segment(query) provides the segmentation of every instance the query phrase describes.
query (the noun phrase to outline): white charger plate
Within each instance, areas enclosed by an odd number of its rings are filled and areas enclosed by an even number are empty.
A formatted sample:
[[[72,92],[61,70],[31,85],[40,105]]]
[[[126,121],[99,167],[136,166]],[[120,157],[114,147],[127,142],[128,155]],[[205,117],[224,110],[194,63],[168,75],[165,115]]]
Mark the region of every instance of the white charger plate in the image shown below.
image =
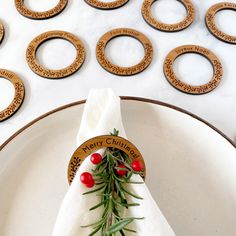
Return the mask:
[[[186,236],[223,236],[236,236],[235,222],[236,216],[236,148],[232,142],[219,131],[204,121],[189,113],[173,106],[156,101],[127,97],[122,99],[122,110],[123,120],[129,139],[141,150],[147,165],[147,183],[154,197],[165,216],[177,235]],[[59,207],[68,188],[67,177],[67,166],[70,158],[76,147],[76,135],[79,127],[84,105],[84,101],[66,105],[37,119],[19,131],[3,144],[0,149],[0,236],[47,236],[51,235]]]

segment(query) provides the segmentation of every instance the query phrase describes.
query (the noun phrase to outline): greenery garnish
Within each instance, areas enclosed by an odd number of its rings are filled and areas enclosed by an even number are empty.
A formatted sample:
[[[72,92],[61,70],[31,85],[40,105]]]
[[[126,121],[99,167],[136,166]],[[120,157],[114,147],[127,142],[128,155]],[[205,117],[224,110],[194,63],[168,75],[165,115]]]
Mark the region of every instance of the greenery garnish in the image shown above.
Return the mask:
[[[101,202],[94,206],[89,209],[91,211],[101,207],[103,208],[103,212],[100,219],[96,222],[82,227],[92,227],[92,232],[87,236],[92,236],[99,232],[101,236],[109,236],[118,235],[125,236],[127,232],[137,233],[136,231],[127,227],[135,220],[140,220],[144,218],[132,217],[123,217],[124,210],[130,207],[135,207],[140,205],[134,202],[128,202],[127,196],[131,196],[137,199],[142,199],[142,197],[135,194],[131,192],[127,189],[127,184],[141,184],[144,182],[132,182],[131,179],[133,174],[141,174],[134,171],[131,166],[132,161],[129,156],[122,151],[114,148],[107,148],[105,152],[104,156],[101,162],[92,170],[92,174],[95,181],[96,189],[84,193],[84,195],[91,194],[95,194],[101,197]],[[119,133],[115,128],[114,131],[111,135],[118,136]]]

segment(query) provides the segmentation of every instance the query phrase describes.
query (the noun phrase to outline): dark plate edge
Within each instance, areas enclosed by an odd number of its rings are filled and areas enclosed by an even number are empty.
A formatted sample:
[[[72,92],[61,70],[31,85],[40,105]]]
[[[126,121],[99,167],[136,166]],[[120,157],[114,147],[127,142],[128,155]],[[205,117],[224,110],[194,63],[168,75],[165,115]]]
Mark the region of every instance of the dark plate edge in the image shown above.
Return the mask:
[[[155,104],[170,108],[180,112],[186,114],[208,126],[219,134],[225,139],[235,148],[236,148],[236,144],[228,137],[222,132],[214,126],[208,122],[194,114],[183,109],[167,103],[156,100],[138,97],[122,96],[121,95],[121,99],[124,100],[138,101],[143,102]],[[23,132],[25,130],[37,122],[45,118],[50,115],[62,110],[78,105],[83,104],[87,101],[86,100],[82,100],[80,101],[74,102],[60,107],[50,111],[40,116],[29,123],[20,129],[6,140],[0,147],[0,152],[8,144],[17,136]]]

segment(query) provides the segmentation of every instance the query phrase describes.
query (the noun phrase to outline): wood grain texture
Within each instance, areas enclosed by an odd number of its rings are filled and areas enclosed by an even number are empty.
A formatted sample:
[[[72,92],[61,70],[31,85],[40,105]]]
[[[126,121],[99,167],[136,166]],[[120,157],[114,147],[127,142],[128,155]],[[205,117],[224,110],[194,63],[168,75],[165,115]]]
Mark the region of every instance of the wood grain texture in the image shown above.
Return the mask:
[[[109,10],[117,9],[118,8],[123,6],[127,3],[128,3],[129,0],[114,0],[110,2],[106,2],[97,0],[85,0],[85,2],[89,4],[89,5],[98,9]]]
[[[186,28],[192,24],[195,18],[195,9],[193,4],[191,0],[178,0],[179,2],[183,4],[186,9],[187,13],[187,15],[183,21],[173,24],[167,24],[159,21],[155,18],[151,12],[151,9],[152,5],[158,0],[144,0],[142,7],[142,14],[145,21],[151,26],[156,29],[166,32],[175,32],[180,31]]]
[[[0,22],[0,43],[1,43],[4,37],[5,32],[3,24]]]
[[[75,176],[78,169],[81,165],[84,160],[90,155],[94,153],[98,150],[104,148],[115,148],[123,151],[133,160],[139,160],[143,162],[144,167],[144,171],[142,175],[141,175],[145,180],[146,170],[145,163],[143,158],[141,154],[137,148],[129,141],[121,137],[109,135],[104,135],[102,136],[98,136],[88,140],[78,147],[76,151],[73,154],[70,160],[68,168],[68,178],[69,184],[71,184]]]
[[[79,38],[78,38],[74,35],[68,32],[62,31],[50,31],[42,34],[41,34],[34,39],[32,40],[27,49],[26,54],[26,59],[29,66],[32,70],[32,71],[41,76],[45,78],[53,79],[57,79],[64,78],[74,73],[79,70],[80,67],[82,66],[85,59],[85,49],[82,43]],[[57,70],[53,70],[44,68],[43,66],[39,64],[36,57],[36,53],[39,46],[46,41],[53,39],[55,39],[58,38],[66,40],[72,43],[74,46],[76,50],[77,54],[75,59],[73,63],[65,68]]]
[[[143,34],[133,29],[127,28],[118,28],[110,31],[104,34],[99,40],[97,44],[96,51],[96,56],[99,63],[104,69],[113,74],[118,75],[125,76],[129,76],[137,74],[141,72],[147,68],[150,64],[152,60],[153,56],[153,48],[152,44],[148,38]],[[116,65],[111,62],[110,62],[105,53],[105,49],[108,43],[113,39],[121,36],[126,36],[131,37],[136,39],[143,45],[145,53],[144,58],[137,64],[133,66],[129,67],[123,67]]]
[[[66,6],[68,2],[68,0],[60,0],[58,4],[53,8],[47,11],[41,12],[39,12],[33,11],[27,8],[24,3],[24,0],[15,0],[15,4],[16,8],[20,14],[28,18],[33,19],[39,20],[46,19],[53,17],[57,15],[63,11]]]
[[[197,95],[204,94],[210,92],[216,88],[219,84],[222,78],[223,74],[223,70],[222,65],[220,61],[214,53],[207,49],[200,46],[194,45],[183,45],[185,46],[181,46],[174,49],[169,53],[165,59],[164,64],[164,72],[167,79],[172,86],[181,91],[189,94],[193,94]],[[214,70],[214,74],[212,79],[206,84],[198,86],[195,86],[187,84],[183,82],[178,78],[176,76],[173,69],[173,64],[176,59],[180,56],[187,53],[196,53],[203,56],[210,61],[212,65]]]
[[[216,15],[219,11],[226,10],[231,10],[236,11],[236,3],[225,2],[221,2],[214,5],[209,8],[206,14],[205,21],[207,27],[211,34],[222,41],[228,43],[232,44],[236,44],[236,36],[232,36],[225,33],[220,30],[217,26],[215,22],[215,19]]]
[[[24,85],[20,78],[14,73],[10,71],[4,69],[0,69],[0,77],[1,77],[8,80],[9,81],[13,84],[15,90],[15,94],[13,100],[9,106],[5,109],[2,111],[0,111],[0,122],[1,122],[7,119],[13,115],[20,107],[22,104],[24,99],[25,93]]]

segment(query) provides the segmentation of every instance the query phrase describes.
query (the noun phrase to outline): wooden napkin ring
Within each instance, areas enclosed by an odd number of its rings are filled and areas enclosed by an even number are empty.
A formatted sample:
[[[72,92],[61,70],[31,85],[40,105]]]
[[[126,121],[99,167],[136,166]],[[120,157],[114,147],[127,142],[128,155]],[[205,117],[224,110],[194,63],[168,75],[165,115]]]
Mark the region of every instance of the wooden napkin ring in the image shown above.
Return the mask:
[[[176,88],[177,89],[185,93],[198,95],[203,94],[210,92],[216,88],[219,84],[222,78],[223,74],[222,64],[215,54],[213,53],[209,50],[205,48],[195,45],[185,45],[176,48],[171,51],[167,56],[164,63],[164,72],[166,77],[170,84]],[[214,70],[214,74],[212,79],[208,83],[203,85],[197,86],[190,85],[183,82],[179,79],[176,76],[173,69],[173,64],[176,59],[180,56],[187,53],[195,53],[199,54],[203,56],[210,61],[212,65]]]
[[[74,73],[79,70],[79,69],[82,65],[85,59],[85,49],[82,43],[79,38],[78,38],[74,35],[68,32],[62,31],[51,31],[41,34],[34,39],[32,40],[27,49],[26,56],[27,62],[32,71],[41,76],[46,78],[53,79],[58,79],[66,77],[73,74]],[[76,49],[77,53],[76,57],[73,63],[69,66],[65,68],[57,70],[46,69],[37,62],[36,55],[37,50],[40,45],[46,41],[53,39],[55,39],[58,38],[66,40],[73,44]]]
[[[137,74],[141,72],[147,68],[150,64],[152,60],[153,56],[153,49],[152,44],[148,38],[143,34],[133,29],[125,28],[117,28],[106,33],[100,38],[97,44],[96,51],[97,60],[102,67],[109,72],[118,75],[125,76],[129,76]],[[145,55],[141,62],[133,66],[129,67],[122,67],[114,64],[110,62],[105,53],[105,49],[108,43],[113,39],[122,36],[126,36],[134,38],[138,40],[143,46],[145,51]]]
[[[4,27],[2,23],[0,23],[0,43],[1,43],[4,37],[5,31],[4,32]]]
[[[212,34],[212,35],[221,40],[228,43],[235,44],[236,44],[236,36],[232,36],[225,33],[220,30],[217,26],[215,22],[215,17],[218,12],[224,10],[232,10],[236,11],[236,3],[224,2],[220,2],[222,3],[218,3],[209,8],[206,14],[205,21],[207,27]]]
[[[142,7],[142,13],[143,17],[148,24],[154,28],[162,31],[169,32],[173,32],[180,31],[186,28],[192,24],[194,20],[195,16],[195,9],[193,4],[191,0],[184,0],[178,1],[183,4],[186,9],[187,13],[187,14],[186,18],[182,21],[178,23],[174,24],[167,24],[160,22],[153,16],[151,12],[151,8],[154,2],[158,1],[156,0],[144,0]]]
[[[2,111],[0,111],[0,122],[5,120],[12,116],[20,107],[21,106],[24,99],[25,92],[24,87],[24,85],[20,78],[14,73],[10,71],[4,69],[0,69],[0,77],[1,77],[8,80],[13,84],[15,91],[14,99],[8,107]]]
[[[141,176],[144,180],[145,179],[146,173],[146,169],[144,160],[141,154],[137,148],[129,141],[123,138],[116,136],[108,135],[104,135],[102,136],[95,137],[85,142],[77,148],[77,149],[73,154],[70,160],[68,168],[68,180],[69,184],[71,184],[75,176],[77,171],[81,165],[84,160],[90,155],[103,148],[115,148],[123,151],[133,160],[141,160],[144,166],[144,170]]]
[[[91,6],[99,9],[108,10],[116,9],[125,5],[129,0],[114,0],[110,2],[105,2],[97,0],[85,0],[85,2],[89,4]]]
[[[66,6],[68,2],[68,0],[60,0],[58,4],[53,8],[50,10],[42,12],[36,12],[29,9],[25,6],[24,1],[25,0],[15,0],[15,4],[16,8],[20,14],[28,18],[33,19],[39,19],[37,20],[43,19],[47,19],[55,16],[62,12]]]

